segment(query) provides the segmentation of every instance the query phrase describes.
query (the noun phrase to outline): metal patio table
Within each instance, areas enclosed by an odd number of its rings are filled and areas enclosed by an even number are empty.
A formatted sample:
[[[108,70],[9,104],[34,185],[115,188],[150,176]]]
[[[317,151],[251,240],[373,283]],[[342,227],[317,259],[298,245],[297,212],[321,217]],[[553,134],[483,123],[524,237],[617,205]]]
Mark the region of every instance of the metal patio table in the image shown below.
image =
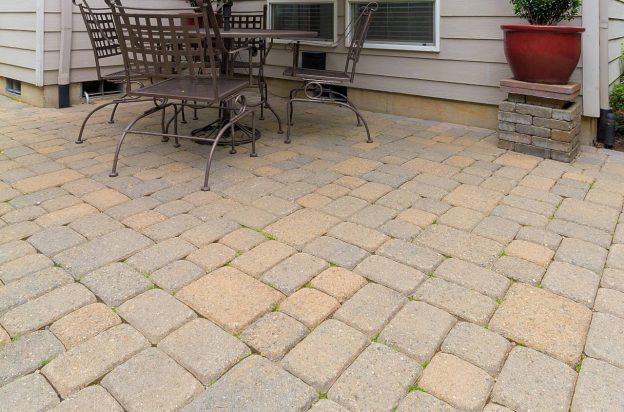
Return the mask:
[[[264,29],[223,29],[219,32],[225,43],[225,46],[231,49],[234,39],[238,38],[257,39],[268,39],[272,43],[276,39],[293,40],[314,38],[318,36],[318,32],[310,31],[286,30]],[[208,137],[220,129],[222,125],[227,124],[229,120],[229,110],[221,110],[218,119],[207,125],[194,130],[192,134],[196,136]],[[238,145],[252,142],[251,127],[241,124],[237,124],[236,129],[242,133],[235,137],[235,144]],[[228,58],[224,55],[222,71],[227,73],[231,68],[231,63]],[[295,60],[298,53],[299,44],[295,43]],[[261,136],[261,132],[256,128],[256,140]],[[205,33],[200,34],[208,39],[213,36]],[[229,24],[226,19],[224,26],[228,28]],[[258,104],[263,104],[267,101],[262,101]],[[199,144],[204,142],[197,141]],[[263,60],[262,64],[266,63]]]

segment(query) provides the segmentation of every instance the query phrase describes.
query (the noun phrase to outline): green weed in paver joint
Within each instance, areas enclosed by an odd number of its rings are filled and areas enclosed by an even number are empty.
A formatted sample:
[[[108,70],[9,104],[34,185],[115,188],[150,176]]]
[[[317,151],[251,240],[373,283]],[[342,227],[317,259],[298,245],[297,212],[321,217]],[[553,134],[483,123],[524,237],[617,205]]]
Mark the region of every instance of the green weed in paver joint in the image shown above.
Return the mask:
[[[272,309],[273,312],[278,312],[280,310],[280,306],[279,304],[275,304]]]
[[[413,296],[408,296],[408,301],[416,301],[416,298]]]
[[[243,253],[242,251],[238,250],[237,252],[236,250],[235,257],[238,257],[242,255]]]
[[[16,342],[20,340],[21,338],[21,336],[20,335],[16,335],[16,336],[11,337],[11,342]]]
[[[332,262],[329,262],[329,266],[332,267],[338,267],[338,265]]]
[[[425,393],[427,393],[427,391],[423,388],[416,385],[413,385],[409,387],[409,392],[418,391]]]
[[[376,343],[378,343],[379,334],[376,335],[371,338],[371,342]]]
[[[432,223],[432,224],[437,225],[438,224],[438,220],[436,218]]]
[[[582,368],[582,361],[580,361],[576,363],[575,367],[575,371],[578,373],[580,373]]]
[[[517,346],[523,347],[527,347],[526,346],[524,343],[520,342],[516,342]]]
[[[117,309],[118,311],[117,307],[113,307],[110,309],[114,312],[112,313],[117,313]]]
[[[309,282],[305,284],[304,287],[305,288],[312,288],[312,286],[311,282]]]
[[[53,267],[58,268],[62,268],[64,267],[60,264],[55,262],[53,266]]]
[[[142,275],[146,278],[148,279],[151,275],[151,273],[147,272],[143,272]]]
[[[259,230],[256,231],[268,240],[275,240],[275,238],[270,234],[262,230],[257,229]]]
[[[537,288],[542,289],[543,289],[543,285],[540,281],[536,286]]]
[[[433,278],[435,277],[435,273],[431,271],[429,272],[426,273],[426,274],[429,278]]]
[[[421,365],[422,368],[425,369],[426,369],[430,362],[431,361],[428,360],[424,361]]]
[[[155,284],[152,284],[149,289],[155,289],[162,290],[162,288]]]
[[[50,363],[51,359],[44,359],[46,360],[42,360],[39,364],[39,368],[43,368],[45,366]]]
[[[327,394],[325,393],[319,393],[319,399],[327,399]]]
[[[501,257],[508,256],[505,250],[504,250],[499,253],[499,257]]]
[[[502,304],[504,300],[500,297],[497,297],[496,300],[496,304],[500,305]]]

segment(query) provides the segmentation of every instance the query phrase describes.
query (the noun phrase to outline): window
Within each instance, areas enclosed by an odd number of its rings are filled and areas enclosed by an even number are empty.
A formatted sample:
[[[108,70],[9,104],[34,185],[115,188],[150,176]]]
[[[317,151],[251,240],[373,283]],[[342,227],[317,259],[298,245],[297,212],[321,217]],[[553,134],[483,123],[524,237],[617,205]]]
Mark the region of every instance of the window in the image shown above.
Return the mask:
[[[291,30],[314,31],[319,32],[319,36],[313,40],[320,42],[334,42],[336,34],[336,5],[334,0],[269,0],[269,24],[272,29]]]
[[[439,0],[378,0],[379,7],[373,16],[365,47],[404,50],[431,51],[439,51]],[[360,8],[366,5],[366,1],[349,0],[348,15],[347,21],[353,21],[357,16]]]
[[[21,82],[17,80],[6,78],[6,92],[13,95],[20,96],[21,94]]]

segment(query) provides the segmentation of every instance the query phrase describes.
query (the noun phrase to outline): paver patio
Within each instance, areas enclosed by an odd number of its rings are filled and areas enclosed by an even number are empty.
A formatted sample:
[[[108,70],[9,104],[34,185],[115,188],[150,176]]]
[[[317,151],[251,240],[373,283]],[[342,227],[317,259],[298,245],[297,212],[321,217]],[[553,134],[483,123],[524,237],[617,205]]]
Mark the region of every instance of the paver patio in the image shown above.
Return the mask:
[[[284,144],[272,118],[259,123],[264,136],[258,143],[259,158],[249,158],[249,147],[239,147],[235,156],[220,148],[213,166],[211,192],[200,192],[207,147],[184,141],[180,149],[151,137],[130,136],[123,147],[118,178],[108,178],[114,147],[124,125],[145,106],[126,106],[115,124],[108,125],[106,112],[93,118],[82,146],[73,142],[88,105],[62,110],[38,109],[0,97],[0,412],[33,411],[56,407],[64,411],[349,411],[624,411],[624,154],[583,147],[579,158],[571,165],[500,150],[492,130],[375,113],[365,113],[376,142],[368,145],[350,113],[325,107],[308,107],[295,117],[296,131],[291,145]]]

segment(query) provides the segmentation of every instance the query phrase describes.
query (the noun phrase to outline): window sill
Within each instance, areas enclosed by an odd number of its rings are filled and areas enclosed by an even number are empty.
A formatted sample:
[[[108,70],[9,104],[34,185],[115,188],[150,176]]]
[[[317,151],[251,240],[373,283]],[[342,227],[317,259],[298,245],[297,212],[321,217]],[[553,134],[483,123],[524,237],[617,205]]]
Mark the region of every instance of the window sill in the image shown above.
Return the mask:
[[[409,51],[427,52],[436,53],[440,52],[439,46],[428,46],[416,45],[389,43],[370,43],[368,42],[364,44],[364,49],[382,49],[386,50]]]

